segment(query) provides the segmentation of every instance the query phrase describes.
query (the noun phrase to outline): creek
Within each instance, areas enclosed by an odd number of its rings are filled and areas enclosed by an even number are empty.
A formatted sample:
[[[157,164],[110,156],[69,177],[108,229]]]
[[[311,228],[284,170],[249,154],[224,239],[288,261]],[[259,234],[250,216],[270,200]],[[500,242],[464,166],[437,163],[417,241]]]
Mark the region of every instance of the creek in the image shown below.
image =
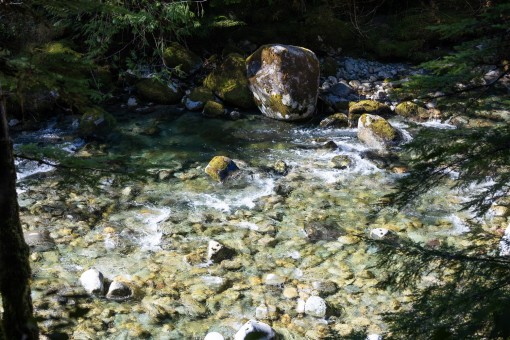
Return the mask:
[[[462,242],[468,214],[457,212],[463,197],[444,186],[424,195],[413,208],[400,211],[389,208],[374,217],[370,214],[375,205],[389,192],[400,174],[379,168],[362,153],[368,149],[357,140],[356,129],[319,128],[317,123],[293,124],[267,119],[257,114],[247,114],[235,121],[205,118],[197,113],[157,107],[152,113],[141,114],[119,109],[114,113],[119,130],[105,143],[87,143],[76,136],[75,125],[68,119],[50,123],[45,129],[15,135],[15,144],[53,145],[79,156],[97,153],[121,157],[129,162],[150,168],[144,176],[131,178],[115,173],[95,173],[92,181],[66,175],[66,170],[26,161],[18,161],[18,192],[24,230],[34,232],[47,230],[55,245],[49,249],[31,251],[34,310],[43,333],[78,339],[201,339],[209,332],[215,331],[230,339],[246,320],[256,318],[269,324],[286,339],[337,338],[358,330],[379,334],[387,330],[380,314],[405,308],[411,292],[393,292],[376,287],[379,281],[391,268],[376,267],[377,247],[370,246],[356,235],[368,235],[373,228],[385,228],[421,242],[436,241]],[[90,268],[98,269],[108,279],[120,278],[134,289],[133,297],[123,302],[86,295],[79,283],[80,274]],[[232,157],[242,170],[240,177],[221,184],[214,182],[203,171],[215,154]],[[322,296],[329,309],[325,318],[304,314],[299,306],[312,295]],[[234,256],[219,263],[207,262],[207,246],[212,239],[236,251]],[[339,155],[348,156],[352,164],[342,169],[335,167],[330,159]],[[286,176],[270,170],[279,159],[290,167]],[[452,128],[446,124],[430,123],[417,128]],[[405,133],[409,127],[405,122],[391,121]],[[321,147],[332,140],[338,147]]]

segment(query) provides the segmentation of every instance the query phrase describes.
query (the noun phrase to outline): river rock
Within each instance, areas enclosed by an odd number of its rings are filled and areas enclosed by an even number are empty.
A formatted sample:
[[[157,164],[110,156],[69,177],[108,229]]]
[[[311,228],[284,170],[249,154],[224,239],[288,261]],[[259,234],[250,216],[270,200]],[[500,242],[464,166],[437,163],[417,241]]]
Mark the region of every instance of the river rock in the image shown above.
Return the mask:
[[[419,106],[415,103],[408,101],[397,104],[395,108],[395,113],[403,117],[418,120],[426,120],[429,116],[429,112],[424,108]]]
[[[174,68],[178,68],[183,71],[187,73],[191,73],[195,71],[200,67],[201,63],[201,59],[194,53],[176,42],[170,42],[168,47],[163,50],[163,59],[167,67]]]
[[[336,113],[332,115],[327,117],[318,124],[322,127],[345,128],[348,127],[349,123],[348,116],[342,113]]]
[[[25,241],[32,251],[37,252],[42,252],[50,250],[55,248],[55,243],[48,230],[42,230],[40,231],[36,231],[28,232],[24,233],[24,237]]]
[[[290,121],[304,119],[314,114],[318,95],[319,83],[319,61],[313,52],[305,48],[288,45],[273,44],[262,46],[247,59],[247,70],[250,87],[257,105],[264,115],[271,118]]]
[[[204,340],[224,340],[224,339],[223,335],[217,332],[210,332],[205,336]]]
[[[122,282],[115,280],[110,284],[106,297],[107,299],[116,300],[125,300],[130,298],[133,294],[133,293],[130,287]]]
[[[385,228],[375,228],[371,230],[370,229],[369,236],[370,238],[375,240],[379,240],[386,239],[390,238],[393,234],[391,231]]]
[[[210,240],[208,246],[208,250],[207,259],[215,263],[220,263],[221,261],[230,259],[235,255],[235,251],[234,250],[227,247],[216,241],[212,240]]]
[[[212,118],[224,116],[226,112],[225,108],[222,104],[215,101],[207,101],[207,102],[204,107],[203,110],[202,114],[207,117],[211,117]]]
[[[383,115],[388,115],[392,113],[391,108],[388,106],[379,102],[372,100],[360,100],[362,101],[349,103],[349,115],[348,113],[350,127],[355,128],[359,122],[359,118],[362,114]]]
[[[161,104],[176,104],[180,102],[183,95],[182,91],[174,84],[171,81],[166,84],[159,80],[152,78],[146,78],[139,81],[135,86],[140,96],[149,101],[152,101]]]
[[[330,161],[330,166],[337,169],[345,169],[350,167],[353,165],[353,161],[349,156],[345,155],[338,155],[333,157]]]
[[[214,180],[218,182],[222,182],[226,180],[230,176],[234,173],[239,170],[238,166],[234,162],[234,161],[229,158],[225,156],[215,156],[209,163],[205,169],[205,172]]]
[[[306,300],[305,307],[305,313],[312,316],[322,318],[326,315],[326,308],[327,310],[326,302],[321,297],[315,296],[311,296]]]
[[[278,160],[274,162],[273,168],[274,172],[280,175],[286,175],[288,172],[289,168],[287,164],[283,161],[282,160]]]
[[[343,230],[339,229],[339,225],[327,223],[326,222],[314,221],[316,222],[306,223],[304,227],[304,230],[308,238],[313,242],[325,240],[326,241],[331,241],[336,239],[344,234],[345,234]]]
[[[205,103],[209,101],[214,101],[215,97],[211,90],[206,87],[195,87],[190,93],[184,100],[184,104],[186,108],[191,111],[198,111],[204,108]]]
[[[255,106],[252,93],[251,93],[246,73],[246,65],[245,60],[240,54],[232,53],[225,58],[224,62],[205,78],[203,85],[210,89],[226,103],[236,107],[247,108],[251,108]]]
[[[264,340],[271,340],[276,338],[276,334],[274,330],[268,325],[259,321],[254,320],[250,320],[244,324],[238,331],[234,336],[234,340],[247,340],[251,339]]]
[[[80,283],[89,294],[95,295],[99,295],[103,293],[104,287],[104,277],[102,273],[95,269],[89,269],[83,273],[80,277]]]
[[[84,109],[80,120],[79,127],[79,132],[81,136],[86,137],[102,137],[112,131],[116,123],[115,119],[112,115],[101,108],[97,106],[92,107],[88,107]]]
[[[390,125],[385,119],[379,116],[368,114],[363,114],[359,119],[357,136],[360,141],[372,148],[386,152],[390,145],[396,142],[399,136],[397,130]]]

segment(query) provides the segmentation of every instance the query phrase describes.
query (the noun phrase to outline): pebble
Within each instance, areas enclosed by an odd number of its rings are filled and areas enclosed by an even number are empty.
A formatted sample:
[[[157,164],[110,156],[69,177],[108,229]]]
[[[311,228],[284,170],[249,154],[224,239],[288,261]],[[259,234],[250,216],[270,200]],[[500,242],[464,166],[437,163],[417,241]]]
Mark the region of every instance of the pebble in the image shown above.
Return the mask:
[[[326,306],[326,302],[320,297],[316,296],[312,296],[307,299],[307,300],[305,304],[305,313],[312,316],[321,318],[325,316],[327,307]]]
[[[285,282],[285,278],[273,273],[269,273],[271,274],[267,274],[264,281],[266,285],[280,285],[284,283]]]
[[[234,251],[231,249],[216,241],[212,240],[210,240],[208,246],[208,250],[207,259],[215,263],[218,263],[224,260],[230,259],[234,256]]]
[[[296,288],[294,287],[285,287],[283,291],[283,296],[288,299],[293,299],[297,297],[298,296],[298,292]]]

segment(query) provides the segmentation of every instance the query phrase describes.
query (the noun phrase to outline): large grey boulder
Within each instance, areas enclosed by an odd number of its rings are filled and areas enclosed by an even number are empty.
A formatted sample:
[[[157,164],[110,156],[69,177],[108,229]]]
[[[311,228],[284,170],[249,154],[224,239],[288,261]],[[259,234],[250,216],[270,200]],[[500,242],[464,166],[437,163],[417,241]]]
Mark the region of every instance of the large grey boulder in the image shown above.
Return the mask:
[[[274,119],[291,121],[307,118],[314,114],[318,95],[320,69],[318,60],[314,53],[306,48],[288,45],[272,44],[262,46],[246,59],[246,63],[249,85],[257,105],[261,112],[266,116]]]

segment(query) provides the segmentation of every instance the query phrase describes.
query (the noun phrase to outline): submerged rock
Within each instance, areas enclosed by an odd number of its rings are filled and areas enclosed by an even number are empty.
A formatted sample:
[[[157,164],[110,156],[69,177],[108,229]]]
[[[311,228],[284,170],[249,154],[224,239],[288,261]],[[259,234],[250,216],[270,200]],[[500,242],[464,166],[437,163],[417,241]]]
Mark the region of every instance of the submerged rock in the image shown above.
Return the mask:
[[[334,168],[339,169],[345,169],[350,167],[353,165],[353,161],[349,156],[345,155],[338,155],[333,157],[330,161],[330,165]]]
[[[95,269],[89,269],[83,273],[80,277],[80,282],[84,289],[90,294],[95,295],[99,295],[103,293],[104,289],[104,277],[102,273]]]
[[[241,55],[234,53],[228,55],[224,62],[205,78],[203,85],[210,89],[223,100],[227,103],[237,107],[246,108],[251,108],[255,106],[252,95],[248,86],[248,80],[246,74],[246,65],[245,60]]]
[[[24,237],[25,241],[30,248],[31,251],[38,252],[42,252],[50,250],[56,247],[55,242],[51,236],[48,230],[44,230],[40,231],[36,231],[24,233]]]
[[[322,127],[345,128],[348,127],[349,123],[348,116],[342,113],[336,113],[332,115],[327,117],[318,124]]]
[[[387,151],[389,146],[398,140],[399,136],[397,130],[390,125],[385,119],[379,116],[367,114],[363,114],[359,119],[357,136],[360,141],[372,148],[382,151]]]
[[[287,164],[283,161],[282,160],[278,160],[274,163],[273,168],[274,172],[280,175],[286,175],[288,172],[289,168]]]
[[[205,172],[214,180],[220,182],[224,181],[235,172],[239,170],[236,164],[230,158],[223,156],[215,156],[209,163],[205,169]]]
[[[326,314],[326,308],[327,310],[326,302],[321,297],[315,296],[311,296],[306,300],[305,305],[305,313],[312,316],[317,317],[323,318]]]
[[[248,340],[252,339],[263,340],[271,340],[276,338],[276,334],[274,330],[268,325],[262,322],[254,320],[250,320],[244,324],[238,331],[234,336],[234,340]]]
[[[262,113],[268,117],[281,120],[297,120],[306,118],[314,114],[318,95],[319,81],[319,61],[313,52],[305,48],[287,45],[272,44],[262,46],[247,59],[247,69],[250,87],[257,105]]]
[[[332,241],[345,234],[337,225],[329,224],[321,222],[313,222],[305,224],[304,230],[308,238],[313,242],[324,240],[327,241]]]

